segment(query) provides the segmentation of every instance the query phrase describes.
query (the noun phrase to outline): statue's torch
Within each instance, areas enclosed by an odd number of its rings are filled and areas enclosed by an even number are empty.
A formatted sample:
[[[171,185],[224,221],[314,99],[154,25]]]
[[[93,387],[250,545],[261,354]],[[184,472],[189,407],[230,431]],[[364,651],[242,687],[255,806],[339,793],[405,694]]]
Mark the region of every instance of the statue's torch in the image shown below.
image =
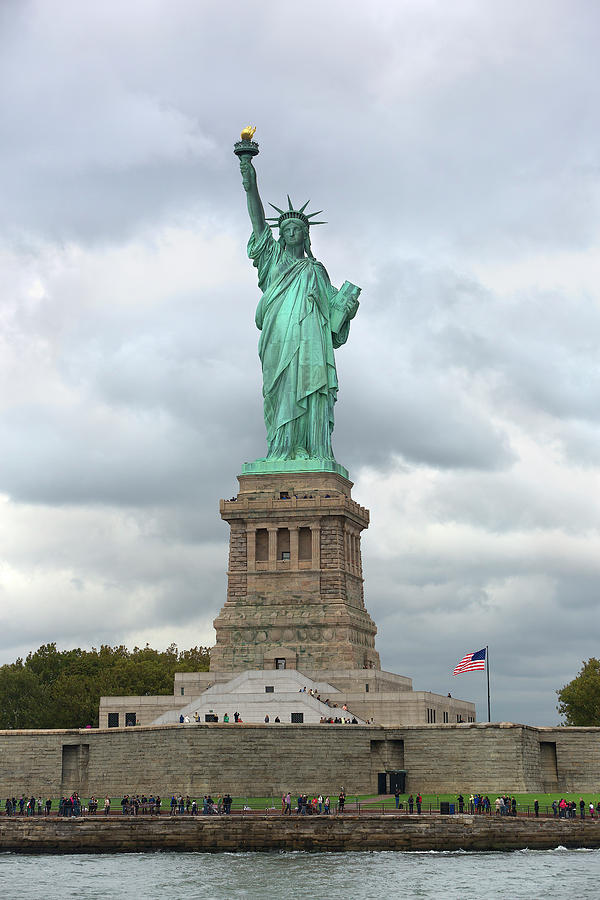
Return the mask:
[[[249,159],[259,154],[259,144],[252,139],[257,128],[250,126],[248,126],[241,131],[241,140],[234,144],[234,153],[242,160],[246,157]]]

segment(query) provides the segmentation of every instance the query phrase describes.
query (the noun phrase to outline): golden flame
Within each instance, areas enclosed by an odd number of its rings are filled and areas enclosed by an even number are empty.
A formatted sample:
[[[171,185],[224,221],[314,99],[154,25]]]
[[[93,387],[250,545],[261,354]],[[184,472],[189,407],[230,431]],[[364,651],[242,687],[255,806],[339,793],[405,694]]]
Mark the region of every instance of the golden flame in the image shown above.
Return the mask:
[[[246,126],[241,132],[241,140],[247,140],[251,141],[252,140],[256,130],[256,127],[252,126]]]

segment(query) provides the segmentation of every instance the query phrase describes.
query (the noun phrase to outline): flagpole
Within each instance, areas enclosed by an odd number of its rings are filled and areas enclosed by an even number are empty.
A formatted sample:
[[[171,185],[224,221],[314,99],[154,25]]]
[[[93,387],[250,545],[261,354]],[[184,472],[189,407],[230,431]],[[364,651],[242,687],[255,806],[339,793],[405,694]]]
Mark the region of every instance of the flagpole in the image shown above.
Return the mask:
[[[488,722],[491,722],[490,703],[490,691],[489,668],[489,648],[486,644],[486,661],[487,683],[487,695],[488,717]]]

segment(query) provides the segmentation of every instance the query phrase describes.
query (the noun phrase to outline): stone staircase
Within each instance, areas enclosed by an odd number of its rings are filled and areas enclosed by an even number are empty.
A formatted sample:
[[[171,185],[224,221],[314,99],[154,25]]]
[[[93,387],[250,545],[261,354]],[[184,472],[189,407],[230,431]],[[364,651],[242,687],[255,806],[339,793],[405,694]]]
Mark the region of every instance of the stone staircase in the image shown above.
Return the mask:
[[[277,716],[282,724],[320,723],[322,717],[353,717],[351,710],[343,710],[335,698],[341,694],[336,688],[325,682],[316,682],[297,670],[287,669],[283,670],[250,670],[239,674],[227,682],[214,684],[179,708],[173,709],[157,718],[152,724],[170,724],[180,722],[180,716],[189,717],[192,724],[206,721],[206,716],[217,715],[219,722],[223,722],[224,715],[229,714],[230,723],[234,723],[234,712],[238,713],[244,723],[264,723],[268,714],[270,724],[274,724]],[[321,701],[311,694],[310,690],[322,697]],[[354,715],[360,725],[365,721]],[[324,703],[327,698],[331,703]]]

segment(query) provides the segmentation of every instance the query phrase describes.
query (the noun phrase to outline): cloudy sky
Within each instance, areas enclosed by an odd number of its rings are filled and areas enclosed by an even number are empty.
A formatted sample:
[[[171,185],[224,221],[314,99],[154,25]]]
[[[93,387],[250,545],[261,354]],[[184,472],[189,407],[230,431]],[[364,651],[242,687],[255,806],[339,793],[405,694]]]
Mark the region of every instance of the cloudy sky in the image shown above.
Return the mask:
[[[600,503],[599,10],[586,0],[427,0],[218,4],[193,0],[106,0],[100,5],[72,0],[3,0],[0,11],[0,663],[54,640],[62,648],[112,643],[193,646],[215,642],[211,623],[224,601],[228,527],[218,519],[218,501],[235,493],[241,464],[265,453],[254,309],[260,294],[245,249],[249,228],[233,142],[247,123],[257,124],[259,182],[264,197],[280,206],[286,195],[324,211],[329,224],[313,229],[313,249],[338,287],[346,278],[364,287],[349,343],[337,352],[340,389],[334,437],[336,456],[350,471],[356,499],[371,510],[371,526],[363,539],[366,605],[376,622],[383,669],[413,676],[415,687],[473,699],[485,719],[485,678],[480,672],[452,679],[452,668],[465,651],[491,646],[492,719],[547,724],[557,723],[555,690],[576,675],[583,659],[599,653]]]

